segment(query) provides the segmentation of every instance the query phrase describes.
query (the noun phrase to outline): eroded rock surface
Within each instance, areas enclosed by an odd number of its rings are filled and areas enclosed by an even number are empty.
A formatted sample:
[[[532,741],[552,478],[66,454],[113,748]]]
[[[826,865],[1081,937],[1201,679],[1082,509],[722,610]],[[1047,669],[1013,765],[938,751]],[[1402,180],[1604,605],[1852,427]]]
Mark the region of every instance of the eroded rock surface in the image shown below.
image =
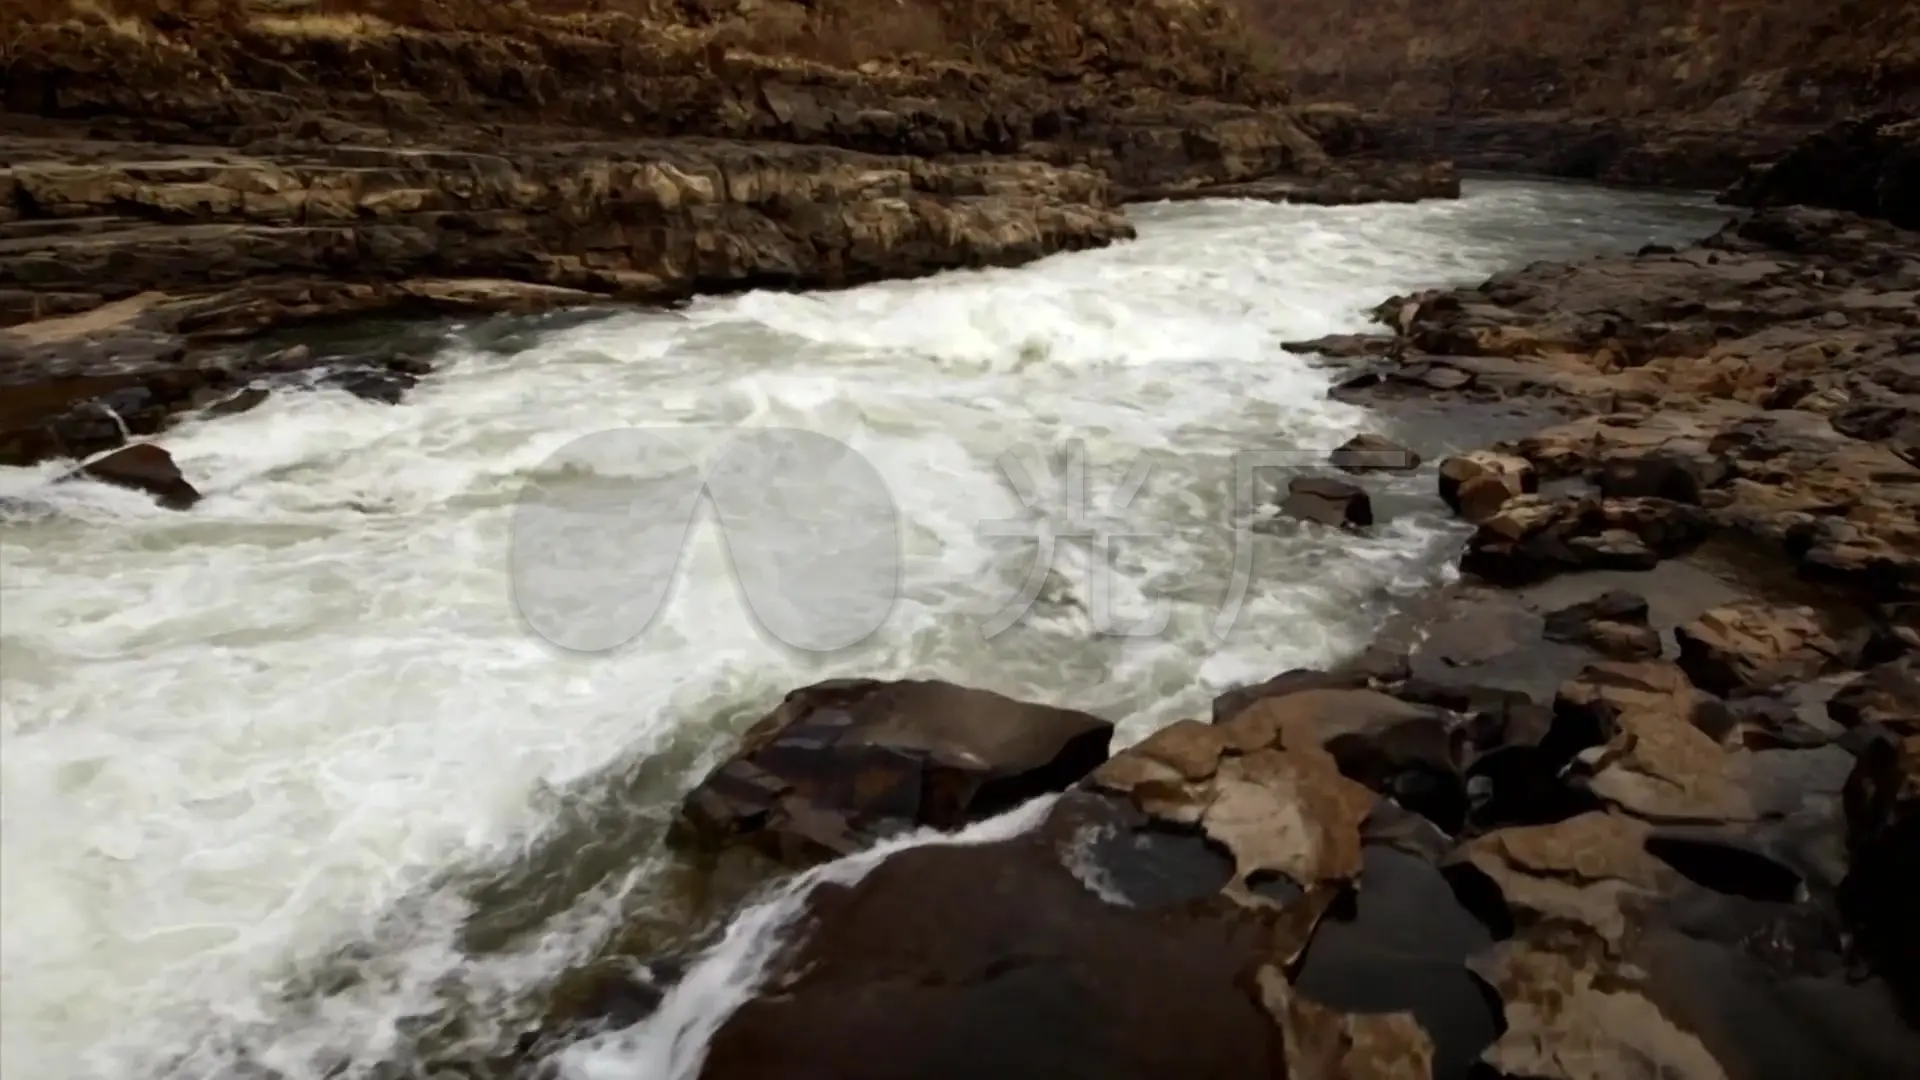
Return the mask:
[[[1672,662],[1610,660],[1577,644],[1584,660],[1542,707],[1542,725],[1519,721],[1530,695],[1464,686],[1451,695],[1421,677],[1421,652],[1399,672],[1290,673],[1218,712],[1216,722],[1178,721],[1115,756],[1049,808],[1031,832],[991,843],[917,848],[888,858],[855,882],[819,885],[808,898],[799,939],[762,991],[719,1029],[703,1076],[1185,1076],[1686,1078],[1785,1080],[1804,1075],[1911,1077],[1920,1033],[1900,1016],[1910,938],[1892,914],[1906,878],[1910,746],[1883,739],[1858,755],[1834,741],[1784,752],[1745,749],[1721,723],[1720,700]],[[1528,782],[1560,795],[1529,801],[1529,821],[1468,819],[1464,806],[1515,775],[1476,768],[1516,749],[1535,753]],[[1591,610],[1664,624],[1671,613],[1604,593]]]
[[[1396,298],[1380,305],[1376,317],[1394,331],[1375,349],[1335,343],[1362,368],[1344,383],[1343,398],[1538,399],[1569,415],[1567,422],[1441,465],[1440,494],[1456,511],[1480,526],[1463,565],[1486,579],[1519,584],[1578,570],[1643,569],[1720,536],[1760,545],[1810,579],[1880,604],[1887,620],[1920,589],[1920,472],[1913,444],[1920,391],[1920,234],[1838,211],[1797,206],[1756,211],[1688,249],[1529,267],[1497,275],[1480,286]]]

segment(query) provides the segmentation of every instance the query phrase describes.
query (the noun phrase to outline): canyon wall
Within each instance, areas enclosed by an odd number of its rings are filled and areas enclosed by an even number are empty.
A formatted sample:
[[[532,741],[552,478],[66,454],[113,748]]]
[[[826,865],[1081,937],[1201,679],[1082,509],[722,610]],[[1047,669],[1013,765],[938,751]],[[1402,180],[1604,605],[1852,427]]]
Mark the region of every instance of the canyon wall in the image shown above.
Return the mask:
[[[1920,101],[1920,3],[1908,0],[1576,0],[1548,4],[1536,0],[1247,0],[1250,17],[1268,28],[1283,65],[1305,97],[1358,101],[1389,109],[1462,111],[1559,109],[1618,116],[1689,113],[1734,115],[1767,121],[1824,122],[1852,112]]]
[[[1236,8],[1221,0],[520,0],[13,0],[0,8],[0,378],[0,463],[87,454],[310,360],[307,353],[205,353],[290,323],[379,312],[531,310],[604,301],[659,302],[732,289],[829,287],[956,268],[1005,265],[1131,236],[1119,202],[1220,191],[1327,202],[1458,193],[1446,169],[1365,178],[1326,154],[1293,108],[1273,57]],[[418,374],[412,361],[353,381],[386,394]]]
[[[1375,112],[1376,136],[1393,155],[1452,157],[1465,167],[1525,170],[1612,181],[1716,187],[1732,182],[1749,166],[1781,154],[1812,128],[1856,113],[1920,108],[1920,2],[1913,0],[1571,0],[1552,4],[1534,0],[1245,0],[1249,14],[1304,101],[1347,102]]]

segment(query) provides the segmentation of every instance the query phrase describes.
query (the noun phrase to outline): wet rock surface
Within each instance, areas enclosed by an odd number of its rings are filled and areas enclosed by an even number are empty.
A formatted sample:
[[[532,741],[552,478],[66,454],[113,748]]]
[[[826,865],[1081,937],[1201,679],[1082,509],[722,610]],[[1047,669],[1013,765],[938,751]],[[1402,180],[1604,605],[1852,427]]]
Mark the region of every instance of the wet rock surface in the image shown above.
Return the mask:
[[[1278,503],[1280,512],[1291,517],[1337,527],[1358,529],[1370,526],[1375,522],[1371,498],[1365,490],[1356,484],[1335,478],[1322,476],[1299,476],[1290,479],[1285,493]]]
[[[1008,840],[905,850],[854,880],[817,886],[770,981],[716,1033],[703,1076],[961,1076],[1690,1077],[1914,1077],[1920,1033],[1908,1020],[1912,939],[1894,906],[1909,896],[1915,742],[1888,734],[1853,750],[1837,735],[1789,749],[1746,747],[1720,698],[1669,659],[1613,659],[1590,647],[1517,633],[1474,656],[1437,633],[1394,670],[1289,673],[1217,707],[1215,722],[1179,721],[1113,757],[1051,807],[1037,828]],[[1540,626],[1610,622],[1666,629],[1701,616],[1626,595],[1596,575],[1575,619],[1549,595],[1461,592],[1455,617],[1489,603],[1541,611]],[[1567,671],[1542,694],[1501,687],[1502,671]]]
[[[1913,366],[1920,343],[1920,246],[1914,233],[1875,219],[1798,206],[1766,209],[1736,220],[1692,248],[1529,268],[1498,275],[1476,288],[1432,292],[1383,303],[1377,315],[1397,332],[1338,391],[1353,401],[1405,396],[1538,401],[1562,411],[1567,421],[1495,446],[1482,457],[1516,460],[1506,471],[1538,474],[1538,491],[1516,482],[1480,483],[1485,463],[1443,462],[1442,497],[1479,526],[1466,559],[1473,574],[1516,584],[1578,569],[1642,569],[1720,535],[1749,539],[1807,579],[1865,595],[1882,606],[1908,603],[1920,581],[1920,484],[1906,430],[1920,393]]]
[[[1334,670],[1292,670],[1218,696],[1210,720],[1180,720],[1111,757],[1047,809],[1041,825],[1006,841],[915,848],[811,894],[767,985],[717,1031],[703,1076],[1236,1076],[1766,1080],[1920,1077],[1920,948],[1913,915],[1920,875],[1920,627],[1915,626],[1920,476],[1886,416],[1912,407],[1920,234],[1828,209],[1771,207],[1739,220],[1691,249],[1516,270],[1481,286],[1389,300],[1378,347],[1343,338],[1320,353],[1366,371],[1344,393],[1374,400],[1538,400],[1558,411],[1545,428],[1435,466],[1436,499],[1474,526],[1461,554],[1462,581],[1419,610],[1411,648],[1380,647]]]
[[[994,816],[1032,798],[1069,787],[1106,760],[1113,724],[1086,713],[1016,701],[994,693],[937,682],[840,680],[798,689],[744,734],[741,749],[695,787],[683,802],[673,830],[676,841],[715,847],[743,841],[787,863],[802,864],[852,853],[891,835],[920,828],[950,830]]]

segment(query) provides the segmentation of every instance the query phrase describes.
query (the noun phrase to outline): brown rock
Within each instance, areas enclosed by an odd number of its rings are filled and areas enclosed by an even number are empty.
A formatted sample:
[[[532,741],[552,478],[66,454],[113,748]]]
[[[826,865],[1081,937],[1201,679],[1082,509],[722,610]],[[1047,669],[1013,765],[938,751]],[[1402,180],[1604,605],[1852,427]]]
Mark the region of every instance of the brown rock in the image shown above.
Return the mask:
[[[1700,699],[1676,666],[1658,661],[1635,664],[1613,663],[1595,665],[1565,687],[1556,703],[1556,719],[1566,718],[1571,729],[1607,731],[1607,743],[1581,752],[1580,759],[1587,772],[1585,788],[1605,803],[1645,819],[1665,821],[1751,821],[1760,813],[1745,786],[1740,763],[1694,722]]]
[[[1246,751],[1268,746],[1296,752],[1319,751],[1331,756],[1340,774],[1396,801],[1447,830],[1457,830],[1467,810],[1461,773],[1466,753],[1466,733],[1457,717],[1438,709],[1409,703],[1372,689],[1305,689],[1257,701],[1216,726],[1227,746]]]
[[[1269,724],[1245,720],[1268,706],[1264,703],[1219,727],[1188,720],[1171,725],[1107,762],[1088,778],[1092,788],[1123,794],[1146,815],[1198,829],[1233,857],[1234,879],[1250,889],[1279,878],[1307,890],[1353,878],[1360,870],[1360,826],[1375,801],[1374,793],[1341,775],[1335,760],[1312,744],[1284,751],[1284,732]]]
[[[1684,454],[1666,446],[1649,452],[1617,454],[1602,460],[1593,481],[1602,496],[1608,498],[1656,498],[1692,504],[1701,504],[1705,492],[1723,483],[1729,478],[1731,470],[1725,461],[1702,450],[1694,454]]]
[[[1297,518],[1336,527],[1351,528],[1364,528],[1372,525],[1374,520],[1370,498],[1364,489],[1350,483],[1327,477],[1295,477],[1290,480],[1287,494],[1280,503],[1281,512]]]
[[[986,845],[923,847],[901,852],[850,885],[821,885],[807,900],[809,932],[777,976],[776,990],[747,1002],[714,1034],[701,1075],[709,1080],[901,1080],[942,1077],[1094,1075],[1144,1080],[1171,1075],[1263,1079],[1283,1071],[1277,1025],[1242,979],[1271,947],[1258,922],[1237,906],[1193,902],[1219,887],[1212,860],[1173,836],[1135,831],[1102,800],[1069,795],[1040,830],[1025,836]],[[1108,868],[1118,859],[1170,876],[1174,893],[1135,893]],[[1118,852],[1138,837],[1135,853]]]
[[[1508,499],[1498,512],[1480,523],[1461,559],[1461,570],[1495,585],[1522,586],[1575,570],[1647,571],[1664,559],[1691,549],[1710,534],[1712,527],[1703,510],[1667,500],[1604,500],[1531,495]]]
[[[1619,814],[1594,811],[1551,824],[1503,829],[1465,844],[1454,858],[1485,875],[1500,894],[1509,915],[1521,928],[1550,921],[1577,923],[1610,942],[1618,942],[1628,933],[1634,902],[1657,895],[1678,880],[1677,875],[1645,851],[1645,842],[1652,829],[1646,823]]]
[[[1760,690],[1785,682],[1811,679],[1834,669],[1839,663],[1840,646],[1826,634],[1816,611],[1807,607],[1776,607],[1755,601],[1713,609],[1675,631],[1679,647],[1678,664],[1696,686],[1722,696],[1739,689]]]
[[[1485,451],[1476,451],[1443,460],[1439,467],[1439,493],[1442,499],[1455,513],[1472,522],[1485,521],[1509,499],[1538,490],[1538,476],[1532,465],[1522,458]]]
[[[1450,1060],[1436,1062],[1435,1040],[1408,1008],[1338,1010],[1287,980],[1324,908],[1324,896],[1232,885],[1231,870],[1201,838],[1156,824],[1115,799],[1076,791],[1057,801],[1037,828],[1014,838],[981,844],[921,846],[891,857],[855,881],[818,885],[805,901],[808,933],[778,965],[770,990],[741,1006],[714,1035],[702,1075],[710,1080],[811,1077],[836,1080],[1082,1076],[1145,1080],[1177,1075],[1237,1080],[1322,1076],[1391,1079],[1457,1075],[1492,1033],[1491,1016],[1470,1045],[1449,1043]],[[1318,961],[1338,979],[1364,971],[1361,957]]]
[[[1433,1074],[1434,1045],[1431,1039],[1412,1013],[1400,1012],[1360,1015],[1338,1013],[1304,998],[1291,987],[1282,971],[1271,966],[1261,969],[1257,978],[1264,1006],[1278,1021],[1285,1035],[1285,1073],[1290,1077],[1338,1077],[1353,1080],[1430,1080]]]
[[[1351,473],[1384,472],[1405,472],[1417,469],[1422,460],[1418,454],[1382,436],[1375,434],[1360,434],[1333,450],[1329,457],[1329,464]]]
[[[1593,599],[1551,612],[1545,618],[1543,636],[1554,641],[1587,646],[1613,659],[1636,660],[1657,657],[1661,651],[1660,635],[1648,623],[1650,608],[1646,600],[1637,594],[1623,590],[1611,590]]]
[[[1505,477],[1490,475],[1480,475],[1467,480],[1459,486],[1455,498],[1457,505],[1454,510],[1462,519],[1475,523],[1482,522],[1497,514],[1507,501],[1514,497],[1514,488]]]
[[[1698,1035],[1682,1027],[1653,1000],[1644,985],[1637,985],[1592,937],[1570,934],[1537,942],[1523,939],[1504,942],[1473,967],[1494,986],[1504,1003],[1508,1028],[1482,1059],[1501,1075],[1561,1080],[1731,1080],[1727,1071]]]
[[[1904,734],[1920,734],[1920,659],[1910,656],[1876,666],[1842,686],[1826,703],[1826,712],[1833,721],[1847,728],[1856,728],[1865,725],[1880,725]]]
[[[200,493],[186,480],[169,454],[154,444],[137,444],[116,451],[81,467],[75,475],[151,494],[161,506],[176,510],[188,509],[200,500]]]
[[[1368,684],[1368,675],[1359,672],[1343,673],[1328,672],[1312,669],[1292,669],[1260,683],[1231,689],[1215,698],[1212,705],[1212,721],[1217,725],[1232,718],[1251,705],[1266,698],[1279,697],[1308,689],[1360,689]]]
[[[744,734],[740,750],[692,790],[674,822],[674,839],[715,845],[744,841],[786,862],[806,862],[851,853],[887,835],[920,827],[951,829],[998,814],[1036,795],[1065,789],[1105,761],[1113,725],[1090,714],[1017,701],[993,693],[940,682],[837,680],[795,690]]]

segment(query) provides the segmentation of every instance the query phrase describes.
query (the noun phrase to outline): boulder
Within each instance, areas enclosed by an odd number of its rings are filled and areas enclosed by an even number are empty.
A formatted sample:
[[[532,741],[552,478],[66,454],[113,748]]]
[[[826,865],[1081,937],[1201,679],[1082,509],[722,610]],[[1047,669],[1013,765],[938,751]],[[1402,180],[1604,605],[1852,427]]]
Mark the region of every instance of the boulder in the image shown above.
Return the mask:
[[[1366,686],[1369,681],[1365,673],[1330,672],[1313,669],[1291,669],[1261,683],[1233,688],[1217,696],[1212,703],[1211,720],[1217,724],[1230,719],[1248,707],[1264,699],[1284,696],[1300,691],[1314,689],[1358,689]]]
[[[1418,468],[1422,460],[1420,455],[1382,436],[1375,434],[1361,434],[1353,437],[1330,453],[1328,464],[1351,473],[1384,472],[1408,472]]]
[[[1625,590],[1610,590],[1595,598],[1550,612],[1545,619],[1542,636],[1552,641],[1585,646],[1613,659],[1634,660],[1658,657],[1662,650],[1660,635],[1648,623],[1650,608],[1644,597]]]
[[[1114,726],[1085,712],[1018,701],[995,693],[941,682],[851,679],[823,682],[794,691],[745,733],[739,750],[695,787],[683,801],[671,832],[676,843],[716,847],[741,841],[785,862],[802,863],[853,853],[883,838],[919,828],[950,830],[997,815],[1035,796],[1067,789],[1106,760]]]
[[[1441,709],[1407,702],[1371,689],[1308,688],[1259,700],[1238,711],[1218,726],[1230,746],[1275,746],[1288,751],[1320,751],[1330,756],[1341,774],[1419,814],[1446,831],[1457,831],[1466,814],[1467,802],[1461,775],[1467,751],[1467,733],[1458,716]]]
[[[1452,511],[1470,522],[1478,523],[1490,517],[1509,499],[1538,491],[1538,474],[1532,465],[1523,458],[1487,451],[1475,451],[1470,453],[1447,458],[1439,466],[1438,490],[1441,498]]]
[[[716,1034],[703,1076],[711,1080],[768,1078],[1079,1077],[1353,1077],[1362,1080],[1457,1080],[1498,1029],[1495,1011],[1460,964],[1489,940],[1421,857],[1391,850],[1419,833],[1417,821],[1395,826],[1392,807],[1341,773],[1331,749],[1343,735],[1395,729],[1428,713],[1369,691],[1311,690],[1259,703],[1220,726],[1182,720],[1124,751],[1049,808],[1036,828],[1007,840],[919,847],[894,855],[853,883],[820,885],[808,896],[804,918],[811,931],[778,965],[772,991],[744,1005]],[[1369,874],[1358,918],[1304,955],[1329,913]]]
[[[1287,493],[1280,503],[1281,512],[1293,517],[1339,528],[1364,528],[1372,525],[1374,521],[1371,499],[1365,490],[1351,483],[1328,477],[1301,476],[1290,479]]]
[[[1741,690],[1765,690],[1785,682],[1798,682],[1814,678],[1842,666],[1841,647],[1826,631],[1816,610],[1805,606],[1774,606],[1754,600],[1713,609],[1675,630],[1679,650],[1677,662],[1695,685],[1710,693],[1725,695]]]
[[[1685,504],[1656,499],[1621,499],[1617,500],[1529,495],[1506,500],[1498,512],[1480,522],[1460,560],[1461,570],[1499,587],[1526,585],[1574,570],[1647,571],[1664,559],[1687,551],[1711,534],[1711,521],[1704,511]]]
[[[200,493],[182,474],[170,455],[163,449],[148,442],[125,447],[84,465],[74,475],[151,494],[162,507],[175,510],[188,509],[200,500]]]
[[[1028,834],[988,844],[922,847],[893,856],[852,885],[820,885],[808,898],[806,920],[813,929],[775,975],[779,989],[742,1005],[715,1033],[702,1075],[705,1080],[926,1080],[992,1077],[1010,1080],[1157,1080],[1166,1076],[1258,1080],[1284,1075],[1410,1080],[1432,1076],[1433,1040],[1406,1014],[1353,1015],[1319,1005],[1291,986],[1285,973],[1299,955],[1319,901],[1216,896],[1233,866],[1189,834],[1165,829],[1112,796],[1070,793]],[[1256,809],[1234,779],[1219,791],[1222,828],[1276,855],[1309,834],[1287,833],[1258,840],[1241,812]],[[1309,814],[1311,797],[1289,784],[1260,790],[1293,815]],[[1358,819],[1344,815],[1323,822],[1329,831],[1357,829]],[[1359,873],[1357,838],[1343,849],[1354,854],[1344,872]]]
[[[1876,665],[1839,687],[1826,704],[1827,715],[1832,721],[1848,729],[1877,726],[1902,734],[1920,734],[1920,657],[1910,656]]]

